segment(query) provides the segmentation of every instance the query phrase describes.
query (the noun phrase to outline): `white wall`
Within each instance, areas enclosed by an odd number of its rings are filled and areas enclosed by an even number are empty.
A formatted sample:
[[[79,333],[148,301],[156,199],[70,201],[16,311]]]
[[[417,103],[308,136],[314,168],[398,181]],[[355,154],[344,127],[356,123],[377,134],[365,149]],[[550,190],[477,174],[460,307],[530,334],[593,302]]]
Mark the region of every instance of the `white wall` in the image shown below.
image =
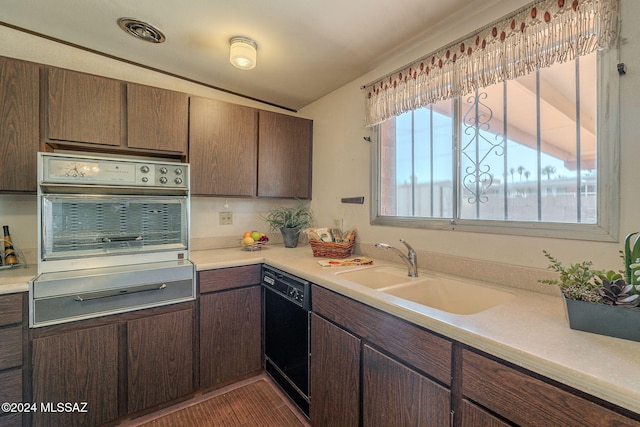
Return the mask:
[[[596,267],[617,270],[623,267],[618,252],[623,244],[558,239],[525,237],[453,231],[438,231],[369,225],[370,179],[370,145],[362,140],[371,133],[364,125],[364,96],[360,87],[453,41],[527,3],[511,1],[484,11],[465,22],[456,22],[455,31],[442,32],[403,52],[382,66],[301,110],[301,114],[314,118],[314,196],[312,207],[320,220],[328,224],[336,217],[343,217],[346,225],[358,225],[361,242],[383,241],[393,243],[403,237],[416,248],[425,251],[534,267],[546,268],[547,262],[541,252],[545,248],[566,264],[586,260],[593,260]],[[621,199],[620,240],[628,233],[640,229],[640,169],[636,159],[640,159],[639,126],[637,105],[640,92],[640,2],[633,0],[622,0],[622,42],[619,60],[627,65],[627,74],[620,78]],[[365,195],[365,206],[340,204],[340,197]]]
[[[547,264],[541,252],[545,248],[567,263],[590,259],[600,268],[618,269],[621,265],[618,253],[621,243],[609,243],[496,235],[453,231],[434,231],[369,225],[370,177],[370,144],[362,139],[371,133],[363,127],[364,101],[360,86],[467,34],[476,28],[492,21],[525,4],[529,0],[504,0],[497,6],[488,6],[466,21],[445,22],[430,31],[431,36],[411,43],[411,47],[400,52],[385,64],[301,110],[300,115],[314,120],[313,208],[320,224],[331,225],[334,218],[343,218],[345,227],[358,225],[360,242],[367,243],[379,241],[395,242],[401,237],[406,239],[418,250],[457,255],[472,258],[545,268]],[[640,90],[640,3],[636,0],[621,0],[623,22],[620,61],[626,63],[628,73],[620,80],[621,94],[620,106],[621,122],[621,200],[620,239],[631,231],[640,230],[640,202],[636,188],[640,182],[640,171],[634,159],[640,159],[640,146],[635,139],[639,133],[636,106]],[[170,89],[276,111],[271,107],[64,46],[15,31],[0,26],[0,55],[42,63]],[[235,222],[234,226],[218,226],[218,212],[225,210],[225,198],[195,198],[192,202],[192,237],[199,239],[239,236],[246,229],[265,229],[259,215],[274,205],[294,203],[277,200],[228,199],[230,210],[234,211]],[[37,247],[35,196],[14,196],[0,195],[0,224],[10,224],[15,242],[23,248]],[[365,205],[341,204],[340,197],[365,196]]]

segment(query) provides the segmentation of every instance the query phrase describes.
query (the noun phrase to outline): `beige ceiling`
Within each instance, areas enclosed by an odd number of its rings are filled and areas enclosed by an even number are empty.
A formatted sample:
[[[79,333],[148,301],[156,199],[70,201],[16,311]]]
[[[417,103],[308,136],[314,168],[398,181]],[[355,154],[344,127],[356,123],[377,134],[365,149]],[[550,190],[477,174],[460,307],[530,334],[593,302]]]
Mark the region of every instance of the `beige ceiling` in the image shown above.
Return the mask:
[[[293,110],[297,110],[381,65],[394,53],[428,36],[429,30],[456,16],[461,16],[506,0],[402,0],[397,2],[378,0],[245,0],[68,0],[51,1],[35,0],[0,0],[0,23],[113,56],[241,95]],[[233,68],[228,61],[228,39],[238,35],[249,37],[258,43],[258,66],[253,70],[243,71]],[[121,30],[116,22],[119,17],[130,17],[149,22],[163,31],[167,38],[165,43],[156,45],[136,39]]]

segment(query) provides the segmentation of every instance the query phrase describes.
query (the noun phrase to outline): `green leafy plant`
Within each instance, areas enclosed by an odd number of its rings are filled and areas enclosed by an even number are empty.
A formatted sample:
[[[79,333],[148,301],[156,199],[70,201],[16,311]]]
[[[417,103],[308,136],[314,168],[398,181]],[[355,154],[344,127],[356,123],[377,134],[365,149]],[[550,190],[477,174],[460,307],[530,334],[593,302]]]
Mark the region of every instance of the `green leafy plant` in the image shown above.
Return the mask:
[[[310,227],[314,221],[313,212],[308,207],[303,204],[301,204],[296,207],[279,207],[271,211],[265,216],[260,217],[269,224],[271,231],[276,231],[282,228],[298,228],[301,230]]]
[[[549,269],[559,273],[559,280],[551,279],[540,280],[539,282],[554,285],[558,285],[565,296],[571,299],[599,303],[603,303],[604,301],[600,291],[602,287],[602,282],[597,280],[601,277],[606,277],[607,273],[600,270],[592,269],[592,261],[584,261],[579,263],[575,263],[565,267],[560,261],[544,249],[543,254],[550,262]]]
[[[622,273],[611,270],[606,271],[593,269],[591,261],[585,261],[565,267],[560,261],[544,249],[543,254],[550,262],[549,269],[559,273],[559,280],[551,279],[539,280],[539,282],[559,286],[566,298],[583,301],[628,307],[638,307],[640,303],[640,296],[635,285],[626,283]],[[627,258],[627,250],[625,249],[625,261]],[[640,268],[640,264],[631,267]],[[629,274],[627,269],[624,274]],[[628,267],[626,261],[624,267]]]

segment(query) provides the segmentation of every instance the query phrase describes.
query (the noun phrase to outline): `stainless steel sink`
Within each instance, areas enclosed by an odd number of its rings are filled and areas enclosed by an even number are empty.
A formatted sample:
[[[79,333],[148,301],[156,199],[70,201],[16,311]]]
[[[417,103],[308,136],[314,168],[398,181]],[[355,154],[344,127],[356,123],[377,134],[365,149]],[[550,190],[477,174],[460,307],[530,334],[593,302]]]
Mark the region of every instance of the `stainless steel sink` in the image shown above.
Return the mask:
[[[513,299],[515,295],[505,291],[453,278],[430,275],[409,278],[407,268],[391,266],[382,266],[380,267],[366,267],[360,269],[336,272],[336,276],[381,292],[419,304],[454,314],[468,315],[478,313],[499,305]]]

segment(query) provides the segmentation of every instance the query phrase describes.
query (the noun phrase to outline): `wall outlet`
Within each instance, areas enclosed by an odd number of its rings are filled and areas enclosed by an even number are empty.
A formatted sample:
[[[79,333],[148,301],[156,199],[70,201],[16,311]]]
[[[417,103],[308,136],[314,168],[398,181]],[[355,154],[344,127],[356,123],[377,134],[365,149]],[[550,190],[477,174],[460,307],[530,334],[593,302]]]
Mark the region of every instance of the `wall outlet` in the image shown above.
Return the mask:
[[[232,212],[220,212],[219,215],[219,224],[222,225],[232,225],[233,223],[233,216]]]

